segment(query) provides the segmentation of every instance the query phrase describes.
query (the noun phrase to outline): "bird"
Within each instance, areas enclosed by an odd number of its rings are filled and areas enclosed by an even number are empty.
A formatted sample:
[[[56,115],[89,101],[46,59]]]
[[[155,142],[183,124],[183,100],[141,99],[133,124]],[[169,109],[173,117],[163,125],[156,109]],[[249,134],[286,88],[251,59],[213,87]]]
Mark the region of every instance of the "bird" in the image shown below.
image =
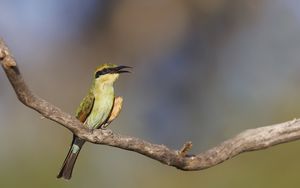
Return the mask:
[[[115,97],[114,90],[114,84],[117,79],[121,73],[131,73],[128,69],[133,67],[123,65],[119,66],[114,64],[104,64],[97,67],[95,71],[93,80],[92,85],[87,95],[84,97],[76,111],[76,118],[85,126],[90,129],[103,129],[107,127],[119,114],[122,107],[123,99],[122,97]],[[68,153],[63,163],[60,171],[56,178],[62,178],[67,180],[71,179],[74,166],[77,158],[81,149],[85,142],[86,141],[82,139],[73,134],[73,139]]]

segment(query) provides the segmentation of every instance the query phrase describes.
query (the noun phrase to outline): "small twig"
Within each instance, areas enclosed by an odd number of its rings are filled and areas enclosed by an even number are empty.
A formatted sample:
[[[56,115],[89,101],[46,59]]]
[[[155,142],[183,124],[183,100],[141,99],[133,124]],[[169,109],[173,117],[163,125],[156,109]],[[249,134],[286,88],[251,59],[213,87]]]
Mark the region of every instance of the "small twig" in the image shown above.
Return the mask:
[[[181,149],[180,148],[179,154],[181,157],[185,157],[187,155],[188,151],[190,151],[192,147],[192,143],[193,142],[189,141],[185,143]]]
[[[225,161],[244,152],[264,149],[276,145],[300,139],[300,122],[298,118],[294,120],[274,125],[247,130],[211,149],[196,155],[187,155],[187,153],[192,146],[190,142],[186,143],[180,151],[172,150],[163,145],[159,145],[150,143],[141,139],[114,133],[110,130],[101,130],[97,129],[92,131],[86,128],[74,117],[64,112],[60,109],[32,93],[25,83],[14,59],[11,55],[3,40],[0,39],[0,62],[9,80],[12,85],[19,100],[25,105],[40,113],[44,117],[60,124],[68,129],[77,136],[92,143],[112,146],[115,147],[136,152],[156,160],[164,164],[175,167],[182,170],[199,170],[209,168]]]

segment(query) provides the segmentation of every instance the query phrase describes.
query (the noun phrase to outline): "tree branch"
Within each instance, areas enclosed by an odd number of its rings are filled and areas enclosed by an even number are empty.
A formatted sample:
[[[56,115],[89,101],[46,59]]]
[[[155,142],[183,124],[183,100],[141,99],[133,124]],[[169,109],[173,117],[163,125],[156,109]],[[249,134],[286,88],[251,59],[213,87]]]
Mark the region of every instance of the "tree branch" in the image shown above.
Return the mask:
[[[40,113],[45,117],[60,124],[79,137],[92,143],[112,146],[115,147],[136,152],[151,158],[169,166],[173,166],[179,169],[188,171],[205,169],[214,166],[227,160],[244,152],[264,149],[279,144],[289,142],[300,139],[300,120],[298,119],[278,124],[252,129],[246,130],[234,137],[209,150],[196,155],[188,155],[187,152],[192,146],[191,142],[187,142],[179,151],[170,149],[163,145],[159,145],[150,143],[141,139],[122,135],[115,133],[108,129],[104,130],[99,129],[95,130],[90,130],[84,127],[83,124],[74,117],[64,112],[60,109],[34,94],[31,91],[26,84],[18,68],[17,64],[2,39],[0,39],[0,62],[19,100],[25,105]]]

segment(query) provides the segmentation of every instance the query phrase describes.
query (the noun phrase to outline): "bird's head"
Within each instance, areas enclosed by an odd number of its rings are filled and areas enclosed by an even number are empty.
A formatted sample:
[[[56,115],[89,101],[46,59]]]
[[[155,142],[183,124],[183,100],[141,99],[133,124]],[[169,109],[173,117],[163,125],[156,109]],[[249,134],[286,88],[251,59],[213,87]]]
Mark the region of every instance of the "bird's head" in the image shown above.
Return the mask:
[[[128,68],[132,68],[133,67],[125,66],[120,66],[113,64],[104,64],[99,66],[98,66],[95,71],[94,77],[96,81],[100,81],[102,83],[114,83],[117,79],[121,73],[130,73],[130,71],[124,69]]]

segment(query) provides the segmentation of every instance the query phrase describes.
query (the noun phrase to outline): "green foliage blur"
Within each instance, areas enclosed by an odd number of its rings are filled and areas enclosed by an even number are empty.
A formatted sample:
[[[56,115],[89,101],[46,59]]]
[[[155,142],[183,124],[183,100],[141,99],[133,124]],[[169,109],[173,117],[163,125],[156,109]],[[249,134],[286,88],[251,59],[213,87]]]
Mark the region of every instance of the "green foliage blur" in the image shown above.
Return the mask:
[[[115,1],[91,0],[40,1],[34,0],[18,1],[0,0],[0,36],[4,38],[14,55],[26,82],[35,93],[69,113],[74,114],[75,109],[90,87],[93,71],[97,65],[108,62],[134,67],[132,75],[122,75],[116,84],[116,94],[124,97],[124,106],[119,118],[110,125],[111,129],[116,132],[141,138],[176,149],[180,148],[184,142],[191,140],[193,144],[192,153],[199,153],[233,136],[243,130],[285,121],[299,117],[300,67],[300,24],[299,3],[294,0],[281,1],[261,0],[211,0]],[[300,166],[300,142],[295,142],[281,145],[262,151],[246,153],[217,166],[203,171],[185,172],[166,166],[139,154],[105,146],[86,144],[78,159],[71,181],[56,180],[56,176],[67,152],[71,139],[71,133],[61,126],[42,118],[35,112],[21,104],[17,99],[3,71],[0,75],[0,187],[20,187],[25,188],[46,187],[121,187],[125,188],[146,187],[205,187],[209,188],[296,187],[300,184],[299,174]]]

